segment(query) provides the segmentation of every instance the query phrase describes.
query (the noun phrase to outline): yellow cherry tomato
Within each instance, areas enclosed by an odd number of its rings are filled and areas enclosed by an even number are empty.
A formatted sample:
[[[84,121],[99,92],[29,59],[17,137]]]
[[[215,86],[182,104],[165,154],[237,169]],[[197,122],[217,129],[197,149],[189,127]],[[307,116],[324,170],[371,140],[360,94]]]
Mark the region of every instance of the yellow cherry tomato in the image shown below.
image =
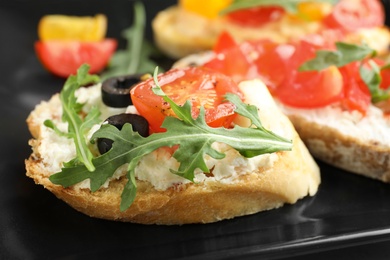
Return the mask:
[[[309,2],[303,2],[298,4],[298,10],[297,14],[292,15],[295,16],[304,20],[311,21],[319,21],[321,20],[332,11],[332,4],[324,2],[313,2],[307,1]]]
[[[179,6],[184,9],[190,12],[192,12],[203,16],[210,19],[216,18],[221,10],[225,8],[229,5],[231,4],[232,0],[179,0]]]
[[[67,40],[90,41],[99,41],[104,39],[106,34],[107,26],[107,19],[105,15],[101,14],[98,14],[93,17],[87,16],[82,16],[52,15],[47,15],[41,18],[38,25],[38,35],[41,41],[52,40]]]

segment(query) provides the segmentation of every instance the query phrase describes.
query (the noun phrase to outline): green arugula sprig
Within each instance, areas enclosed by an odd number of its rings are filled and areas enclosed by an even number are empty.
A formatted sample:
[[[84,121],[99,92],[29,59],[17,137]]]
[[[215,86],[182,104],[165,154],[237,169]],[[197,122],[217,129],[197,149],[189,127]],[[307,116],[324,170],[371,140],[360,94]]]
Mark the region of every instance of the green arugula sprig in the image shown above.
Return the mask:
[[[122,32],[122,37],[127,40],[127,45],[125,49],[119,50],[116,51],[110,60],[109,67],[105,72],[100,75],[103,80],[110,77],[133,74],[140,73],[151,73],[157,65],[150,57],[154,55],[157,56],[159,53],[155,47],[147,41],[145,39],[144,34],[146,19],[145,9],[142,2],[134,2],[134,16],[133,25]]]
[[[361,78],[370,90],[372,104],[390,98],[389,87],[386,91],[380,88],[381,81],[380,70],[383,69],[388,69],[388,65],[379,68],[377,64],[371,60],[368,62],[370,69],[364,66],[362,61],[373,58],[377,55],[377,52],[366,45],[358,45],[341,42],[335,42],[336,50],[317,50],[315,58],[314,58],[303,63],[299,68],[300,71],[319,71],[333,65],[338,67],[342,67],[352,62],[361,62],[359,73]]]
[[[299,68],[300,71],[310,71],[314,70],[319,71],[334,65],[338,67],[341,67],[355,61],[361,61],[368,57],[373,57],[377,55],[376,51],[366,45],[359,45],[351,44],[343,42],[335,42],[336,50],[317,50],[315,58],[309,60],[302,64]]]
[[[92,126],[100,121],[99,117],[100,113],[97,107],[93,107],[85,118],[81,118],[80,113],[83,105],[77,102],[77,100],[74,94],[77,89],[84,85],[91,83],[96,83],[100,80],[98,76],[88,74],[90,66],[85,64],[79,68],[76,75],[72,75],[67,79],[61,92],[60,93],[60,98],[63,110],[62,119],[64,122],[68,122],[68,132],[66,133],[60,131],[51,120],[45,120],[44,125],[56,131],[59,135],[74,139],[77,155],[77,161],[85,165],[86,168],[90,171],[94,171],[95,167],[92,163],[93,156],[87,145],[87,141],[85,139],[85,134]]]
[[[244,9],[261,6],[279,6],[285,9],[287,12],[292,13],[297,13],[298,11],[298,4],[303,2],[307,2],[307,0],[285,0],[281,1],[269,0],[234,0],[233,3],[226,8],[222,10],[220,14],[224,15],[228,13],[242,9]],[[331,3],[332,5],[336,4],[339,0],[314,0],[311,2],[324,2]]]
[[[170,104],[177,117],[165,117],[162,127],[168,130],[162,133],[155,133],[145,138],[134,132],[130,124],[125,124],[121,131],[109,124],[105,124],[92,136],[91,141],[100,138],[107,138],[113,140],[113,147],[106,153],[91,160],[95,168],[94,172],[89,171],[85,165],[66,164],[62,171],[53,175],[49,178],[53,183],[68,187],[86,179],[90,179],[90,187],[92,192],[98,190],[113,174],[118,167],[128,163],[127,174],[127,182],[121,196],[121,204],[120,208],[123,212],[131,205],[134,200],[137,188],[135,178],[135,170],[138,163],[144,155],[148,154],[161,147],[170,147],[179,145],[173,156],[180,164],[179,169],[170,171],[189,180],[194,182],[194,171],[198,168],[204,172],[210,172],[203,157],[207,154],[216,159],[223,159],[226,155],[212,148],[213,142],[222,142],[231,146],[244,156],[251,157],[262,154],[288,150],[292,150],[292,141],[277,135],[263,127],[258,117],[257,108],[253,106],[244,104],[238,97],[232,94],[226,95],[226,99],[237,106],[236,112],[251,120],[253,126],[247,129],[236,125],[233,129],[219,128],[210,128],[205,121],[205,112],[202,106],[199,115],[196,119],[192,118],[191,111],[191,104],[188,100],[183,106],[176,105],[163,91],[157,83],[157,68],[154,73],[155,86],[152,91]]]

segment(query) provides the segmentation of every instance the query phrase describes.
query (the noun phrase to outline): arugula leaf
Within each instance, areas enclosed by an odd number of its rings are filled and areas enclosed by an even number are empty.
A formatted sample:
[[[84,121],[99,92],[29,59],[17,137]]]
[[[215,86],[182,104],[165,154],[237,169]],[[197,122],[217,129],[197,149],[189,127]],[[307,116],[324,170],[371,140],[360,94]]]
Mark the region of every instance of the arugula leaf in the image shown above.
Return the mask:
[[[316,58],[309,60],[304,63],[299,67],[299,71],[319,71],[333,65],[340,67],[352,62],[356,61],[360,61],[369,56],[376,56],[376,51],[365,45],[360,45],[350,44],[342,42],[335,42],[336,50],[332,51],[328,50],[320,50],[316,52]]]
[[[222,10],[220,14],[224,15],[228,13],[242,9],[245,9],[260,6],[279,6],[285,9],[287,12],[292,13],[297,13],[298,11],[298,4],[305,2],[309,2],[306,0],[285,0],[281,1],[269,0],[234,0],[233,3],[223,10]],[[311,2],[321,2],[330,3],[333,5],[339,1],[337,0],[314,0]]]
[[[108,69],[100,75],[103,80],[111,77],[139,73],[151,73],[156,66],[156,63],[149,58],[150,56],[160,54],[155,47],[144,39],[144,31],[146,19],[145,9],[141,1],[134,4],[134,18],[133,25],[122,32],[122,36],[127,40],[127,45],[125,50],[117,50],[112,57]]]
[[[83,120],[79,114],[83,104],[78,103],[74,94],[77,89],[86,84],[99,82],[99,77],[95,75],[88,75],[89,65],[83,64],[78,70],[76,75],[71,75],[66,81],[60,94],[60,98],[62,105],[63,112],[62,119],[64,122],[68,122],[68,133],[62,133],[51,120],[46,120],[44,124],[52,129],[61,135],[69,138],[73,138],[75,143],[78,161],[84,164],[89,171],[94,171],[95,167],[92,163],[93,156],[87,145],[87,141],[85,138],[86,131],[88,131],[92,126],[100,121],[99,117],[100,113],[98,108],[94,107],[87,116]]]
[[[361,66],[359,71],[362,79],[368,87],[370,91],[371,95],[371,100],[374,104],[375,103],[386,100],[390,98],[390,94],[389,90],[384,90],[380,88],[381,79],[379,66],[374,62],[370,60],[369,64],[371,68],[372,69],[369,69],[363,66]]]
[[[226,95],[226,99],[236,104],[238,113],[249,118],[254,127],[244,128],[236,125],[233,129],[219,128],[212,128],[206,125],[204,107],[200,111],[199,115],[195,120],[191,115],[191,104],[188,100],[183,106],[176,105],[160,88],[157,81],[157,68],[154,74],[156,86],[153,90],[157,95],[162,96],[164,100],[170,104],[177,117],[165,117],[162,127],[167,129],[167,132],[153,134],[145,138],[134,132],[130,124],[125,124],[121,131],[109,124],[102,125],[100,129],[93,134],[92,139],[101,138],[107,138],[113,140],[113,147],[106,153],[91,160],[96,169],[93,173],[88,171],[85,165],[67,165],[59,172],[49,177],[52,182],[67,187],[73,185],[86,179],[90,179],[92,193],[96,191],[107,179],[111,177],[117,168],[128,163],[127,182],[121,196],[121,211],[126,210],[134,200],[136,193],[135,169],[138,163],[144,155],[148,154],[161,147],[179,145],[173,156],[180,164],[179,169],[170,171],[189,180],[194,181],[194,170],[198,168],[207,173],[209,171],[203,156],[207,154],[216,159],[221,159],[226,156],[212,147],[213,142],[221,142],[230,145],[244,156],[251,157],[262,154],[292,149],[292,141],[279,136],[263,128],[257,113],[257,107],[244,105],[239,98],[232,94]]]

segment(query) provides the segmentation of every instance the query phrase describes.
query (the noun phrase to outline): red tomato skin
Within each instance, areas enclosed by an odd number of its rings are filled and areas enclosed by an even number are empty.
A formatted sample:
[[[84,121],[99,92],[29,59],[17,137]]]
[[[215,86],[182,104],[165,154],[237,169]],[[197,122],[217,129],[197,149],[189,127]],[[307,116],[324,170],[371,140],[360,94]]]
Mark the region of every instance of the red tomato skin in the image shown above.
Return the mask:
[[[79,67],[86,63],[90,65],[89,73],[97,73],[103,70],[108,63],[117,46],[117,41],[114,39],[106,39],[99,42],[60,41],[37,41],[34,46],[37,56],[45,68],[52,73],[57,76],[65,78],[71,75],[76,74]]]
[[[385,68],[387,69],[382,69],[380,75],[381,73],[382,82],[381,80],[380,88],[386,90],[390,88],[390,68]]]
[[[267,23],[279,20],[285,13],[285,11],[282,7],[276,6],[263,6],[261,7],[256,7],[245,9],[239,10],[232,12],[227,15],[228,19],[232,22],[238,24],[242,26],[253,27],[258,27],[267,24]]]
[[[290,64],[291,56],[295,53],[296,49],[295,45],[289,44],[278,44],[271,41],[266,40],[262,40],[255,43],[258,53],[258,57],[255,61],[256,66],[259,77],[267,86],[272,95],[278,87],[290,73],[291,69]]]
[[[323,22],[326,27],[336,29],[340,29],[346,32],[353,32],[359,29],[380,26],[384,26],[385,17],[384,10],[383,6],[379,0],[361,0],[357,1],[351,0],[340,0],[334,7],[332,12],[328,16],[324,18]]]
[[[302,72],[296,71],[289,76],[277,89],[276,96],[283,104],[294,107],[301,108],[320,108],[338,101],[342,98],[343,90],[343,82],[342,75],[336,67],[331,67],[321,71],[316,71]]]
[[[220,50],[213,59],[205,63],[202,67],[211,69],[217,71],[226,75],[232,78],[235,82],[239,82],[245,80],[252,79],[258,77],[257,69],[251,57],[251,53],[256,52],[251,44],[247,42],[243,42],[243,43],[235,45],[225,49],[225,48]]]
[[[340,72],[342,73],[344,81],[344,89],[343,98],[341,102],[343,107],[349,111],[356,110],[364,114],[365,114],[368,108],[371,103],[371,95],[369,90],[367,86],[363,81],[360,76],[359,69],[361,63],[354,62],[344,66],[340,68]]]
[[[202,105],[205,109],[205,115],[206,123],[212,127],[229,127],[236,116],[234,112],[235,108],[234,104],[228,102],[224,102],[224,94],[231,93],[241,95],[237,86],[230,78],[221,73],[206,68],[194,67],[190,67],[183,69],[173,69],[165,73],[158,76],[159,84],[164,92],[178,105],[182,105],[189,99],[192,104],[192,115],[195,119],[199,114],[199,107]],[[132,89],[130,94],[133,103],[139,113],[146,118],[149,123],[151,132],[163,132],[166,130],[160,127],[166,116],[175,116],[168,103],[164,101],[162,97],[155,95],[151,89],[155,86],[154,79],[151,78],[139,84]]]
[[[237,42],[236,42],[231,34],[226,31],[223,31],[218,37],[216,42],[213,48],[213,50],[215,53],[219,53],[223,52],[223,51],[234,47],[237,46]]]

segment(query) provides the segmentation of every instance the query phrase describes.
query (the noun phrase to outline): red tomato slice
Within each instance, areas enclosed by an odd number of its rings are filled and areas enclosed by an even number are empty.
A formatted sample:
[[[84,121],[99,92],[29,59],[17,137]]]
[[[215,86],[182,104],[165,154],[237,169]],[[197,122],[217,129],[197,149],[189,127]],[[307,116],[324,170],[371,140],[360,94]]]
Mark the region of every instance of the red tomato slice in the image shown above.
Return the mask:
[[[205,63],[203,67],[215,70],[228,76],[232,78],[235,82],[239,82],[243,80],[252,79],[258,77],[257,70],[255,65],[252,59],[250,54],[255,52],[253,45],[247,42],[243,42],[242,44],[238,44],[229,48],[223,49],[216,54],[215,58]]]
[[[289,65],[292,56],[296,50],[295,46],[291,44],[278,44],[271,41],[263,40],[255,43],[258,53],[258,57],[255,62],[260,79],[265,83],[272,94],[274,93],[276,89],[281,83],[289,73],[288,73],[291,69]]]
[[[333,10],[323,21],[326,26],[330,28],[341,29],[348,32],[352,32],[358,29],[362,28],[366,28],[378,26],[382,26],[385,20],[384,9],[380,1],[378,0],[341,0],[335,5]]]
[[[382,69],[380,75],[381,73],[382,82],[381,80],[380,88],[385,90],[390,89],[390,68],[385,68],[387,69]]]
[[[344,81],[344,89],[343,98],[341,102],[344,107],[349,110],[355,110],[359,111],[364,114],[367,110],[367,109],[371,102],[371,95],[369,90],[367,86],[363,81],[360,76],[359,72],[359,68],[360,64],[356,62],[354,62],[340,68],[340,72],[342,73]]]
[[[289,76],[278,88],[276,94],[277,98],[283,103],[290,106],[301,108],[310,108],[323,107],[341,99],[343,88],[343,79],[341,73],[334,65],[321,71],[300,72],[296,71]]]
[[[61,77],[67,77],[72,74],[76,74],[77,70],[82,64],[86,63],[90,65],[90,73],[97,73],[104,69],[117,46],[117,41],[114,39],[107,39],[97,42],[62,41],[37,41],[35,44],[35,49],[38,56],[44,67],[54,74]]]
[[[256,7],[245,9],[235,11],[228,14],[227,16],[229,20],[237,24],[244,26],[253,27],[257,27],[273,21],[277,21],[285,14],[285,10],[281,7],[275,6],[262,6],[260,7]]]
[[[237,44],[232,35],[225,31],[221,33],[218,38],[215,45],[214,44],[213,51],[216,53],[220,53],[230,48],[233,48],[238,45]]]
[[[184,104],[189,99],[192,104],[192,115],[195,119],[199,114],[200,106],[204,106],[206,114],[205,118],[208,125],[212,127],[229,127],[234,119],[235,115],[235,105],[229,102],[224,102],[224,95],[227,93],[234,93],[240,95],[237,85],[228,77],[220,73],[206,68],[193,67],[182,69],[173,69],[163,74],[158,76],[159,83],[164,92],[176,103],[180,105]],[[163,121],[166,116],[175,116],[169,105],[163,99],[152,92],[152,89],[155,85],[152,78],[139,84],[131,90],[131,98],[134,105],[140,114],[146,118],[150,125],[151,132],[159,132],[166,131],[160,127]]]

